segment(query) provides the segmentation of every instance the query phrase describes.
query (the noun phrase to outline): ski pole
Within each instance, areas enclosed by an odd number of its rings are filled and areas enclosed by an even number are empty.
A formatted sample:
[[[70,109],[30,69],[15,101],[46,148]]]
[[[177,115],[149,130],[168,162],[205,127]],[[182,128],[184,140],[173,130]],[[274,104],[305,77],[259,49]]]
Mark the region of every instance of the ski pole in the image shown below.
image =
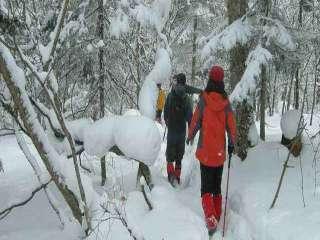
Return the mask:
[[[225,201],[224,216],[223,231],[222,236],[224,239],[225,234],[225,230],[226,214],[227,208],[228,196],[229,184],[230,170],[231,162],[232,154],[230,154],[229,157],[228,168],[227,177],[227,181],[226,192]]]

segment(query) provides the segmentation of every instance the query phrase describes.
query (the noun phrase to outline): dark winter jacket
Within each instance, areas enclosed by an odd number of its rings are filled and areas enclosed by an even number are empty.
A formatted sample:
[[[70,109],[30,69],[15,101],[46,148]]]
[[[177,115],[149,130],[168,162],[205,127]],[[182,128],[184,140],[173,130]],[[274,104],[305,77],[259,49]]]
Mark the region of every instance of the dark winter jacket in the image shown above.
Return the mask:
[[[168,130],[167,140],[168,144],[176,144],[185,141],[186,135],[186,124],[191,122],[192,114],[192,108],[191,101],[186,93],[186,85],[178,84],[173,87],[171,91],[168,95],[165,103],[164,112],[164,119],[167,126]],[[177,96],[183,99],[183,110],[179,111],[175,110]],[[179,114],[176,113],[179,112]]]

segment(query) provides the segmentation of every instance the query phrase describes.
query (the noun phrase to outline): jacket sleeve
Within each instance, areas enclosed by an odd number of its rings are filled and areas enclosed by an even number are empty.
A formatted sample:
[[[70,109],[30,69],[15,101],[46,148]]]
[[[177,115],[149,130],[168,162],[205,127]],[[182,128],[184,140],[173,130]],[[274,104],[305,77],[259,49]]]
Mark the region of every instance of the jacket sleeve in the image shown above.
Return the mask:
[[[187,94],[201,94],[202,92],[202,90],[198,88],[188,85],[185,85],[185,90]]]
[[[202,124],[203,114],[205,103],[204,98],[201,96],[194,112],[192,118],[190,126],[189,124],[188,139],[191,140],[192,140],[200,129]]]
[[[236,141],[236,136],[237,132],[236,127],[236,120],[233,112],[230,103],[229,103],[225,110],[226,112],[226,129],[228,137],[228,144],[231,145],[235,145]]]
[[[186,113],[185,119],[186,117],[186,121],[188,124],[188,126],[190,126],[192,117],[192,101],[188,96],[187,98]]]
[[[166,125],[168,125],[169,110],[170,102],[170,98],[171,94],[169,93],[166,99],[164,106],[164,120]]]

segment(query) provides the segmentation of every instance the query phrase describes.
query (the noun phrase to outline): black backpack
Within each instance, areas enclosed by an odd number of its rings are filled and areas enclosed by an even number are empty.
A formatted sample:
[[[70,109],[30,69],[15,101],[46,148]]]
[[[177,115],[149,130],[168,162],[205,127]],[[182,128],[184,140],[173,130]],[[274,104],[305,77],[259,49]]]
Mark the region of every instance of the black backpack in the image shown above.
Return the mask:
[[[174,89],[171,93],[170,104],[169,119],[169,126],[176,128],[180,128],[180,127],[184,129],[185,125],[186,117],[187,103],[188,101],[187,96],[185,92],[185,89],[181,87],[181,88],[178,87]]]

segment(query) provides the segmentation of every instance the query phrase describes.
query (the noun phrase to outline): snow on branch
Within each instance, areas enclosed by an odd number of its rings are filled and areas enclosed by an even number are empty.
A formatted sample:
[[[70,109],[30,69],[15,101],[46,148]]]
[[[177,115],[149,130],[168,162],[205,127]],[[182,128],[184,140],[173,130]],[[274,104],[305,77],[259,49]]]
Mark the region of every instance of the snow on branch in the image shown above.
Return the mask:
[[[69,4],[69,0],[64,0],[61,11],[60,12],[58,17],[57,24],[54,30],[50,35],[51,40],[47,46],[40,45],[39,48],[40,52],[42,56],[42,60],[44,64],[44,70],[47,71],[51,62],[51,59],[55,52],[58,42],[60,33],[61,33],[62,28],[67,11],[68,6]]]
[[[169,13],[171,9],[171,0],[154,0],[150,7],[149,7],[142,3],[138,4],[135,8],[130,9],[130,15],[134,17],[141,25],[145,27],[150,26],[154,26],[158,33],[161,33],[166,22],[169,16]]]
[[[148,74],[142,87],[139,94],[139,98],[138,103],[141,114],[151,119],[155,119],[156,109],[156,104],[158,95],[158,91],[157,84],[162,84],[170,78],[171,72],[172,70],[170,56],[167,50],[163,48],[158,48],[156,55],[155,64],[153,68],[149,74]]]
[[[210,35],[206,41],[208,42],[204,46],[201,52],[201,56],[202,60],[205,60],[215,53],[220,50],[224,50],[228,51],[235,47],[237,43],[243,45],[249,41],[253,35],[254,30],[252,26],[248,22],[247,18],[242,18],[235,21],[227,27],[220,33],[212,37]]]
[[[236,86],[230,97],[230,101],[234,102],[235,101],[240,101],[246,98],[250,92],[255,90],[258,83],[257,81],[259,78],[261,71],[261,66],[263,65],[267,65],[268,62],[272,59],[272,55],[268,50],[264,48],[259,44],[248,56],[247,60],[246,61],[246,69],[241,79],[241,80]]]
[[[116,12],[115,16],[111,18],[110,27],[110,34],[114,37],[119,38],[121,34],[129,32],[129,16],[146,28],[151,27],[155,29],[160,39],[164,42],[165,46],[169,49],[169,46],[167,38],[162,32],[165,25],[168,19],[172,4],[171,0],[154,0],[149,6],[143,1],[137,2],[135,6],[131,7],[127,0],[122,0],[117,11]]]
[[[116,12],[115,16],[111,18],[110,23],[110,31],[109,29],[111,36],[118,38],[119,38],[121,34],[124,34],[128,32],[129,30],[129,19],[127,15],[125,14],[121,8],[119,8]]]
[[[291,35],[288,31],[279,20],[262,17],[265,20],[269,23],[264,26],[263,27],[263,33],[265,38],[266,36],[267,40],[266,45],[268,46],[272,42],[273,42],[277,45],[281,46],[283,48],[290,50],[294,50],[296,49],[296,45]]]

